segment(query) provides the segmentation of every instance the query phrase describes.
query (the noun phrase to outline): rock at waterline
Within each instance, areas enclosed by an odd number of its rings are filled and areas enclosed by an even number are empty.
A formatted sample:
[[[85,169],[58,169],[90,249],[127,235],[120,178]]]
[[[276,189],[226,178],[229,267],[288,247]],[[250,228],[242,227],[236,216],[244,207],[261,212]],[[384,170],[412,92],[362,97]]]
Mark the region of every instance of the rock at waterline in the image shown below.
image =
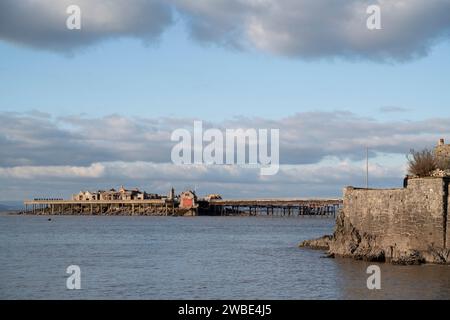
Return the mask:
[[[303,247],[318,250],[329,250],[330,246],[330,242],[331,242],[333,238],[334,237],[330,235],[326,235],[322,237],[317,239],[310,240],[306,240],[301,243],[300,243],[299,247]]]

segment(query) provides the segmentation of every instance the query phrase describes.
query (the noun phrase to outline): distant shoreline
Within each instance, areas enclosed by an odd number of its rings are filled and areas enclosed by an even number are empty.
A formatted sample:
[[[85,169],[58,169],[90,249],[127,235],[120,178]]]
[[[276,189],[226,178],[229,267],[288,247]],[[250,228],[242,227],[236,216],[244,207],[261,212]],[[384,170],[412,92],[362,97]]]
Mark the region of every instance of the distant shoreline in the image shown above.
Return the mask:
[[[0,211],[0,216],[15,215],[23,215],[22,212],[22,210],[6,210],[4,211]]]

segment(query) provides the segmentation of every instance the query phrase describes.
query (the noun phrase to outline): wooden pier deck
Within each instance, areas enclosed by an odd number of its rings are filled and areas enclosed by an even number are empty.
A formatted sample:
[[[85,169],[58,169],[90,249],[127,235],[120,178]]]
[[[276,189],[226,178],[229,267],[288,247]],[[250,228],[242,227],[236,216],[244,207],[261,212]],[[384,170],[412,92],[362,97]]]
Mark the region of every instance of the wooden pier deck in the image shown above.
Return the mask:
[[[43,214],[82,215],[119,215],[125,213],[129,215],[172,215],[175,211],[175,202],[165,199],[139,200],[102,200],[84,201],[44,199],[37,199],[33,200],[24,200],[25,214]]]

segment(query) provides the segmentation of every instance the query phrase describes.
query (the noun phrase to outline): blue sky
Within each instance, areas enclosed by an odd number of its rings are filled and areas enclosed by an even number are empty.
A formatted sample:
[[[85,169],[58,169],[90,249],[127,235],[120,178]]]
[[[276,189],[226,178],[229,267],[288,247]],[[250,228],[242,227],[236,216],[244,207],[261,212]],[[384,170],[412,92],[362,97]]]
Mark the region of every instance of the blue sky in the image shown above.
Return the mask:
[[[119,39],[109,40],[82,50],[73,55],[37,50],[4,42],[0,43],[0,80],[2,84],[0,91],[0,109],[4,111],[28,111],[34,109],[59,116],[82,113],[99,116],[115,113],[137,116],[194,116],[205,120],[210,119],[217,120],[238,115],[279,118],[298,112],[317,110],[325,111],[348,110],[365,116],[395,119],[420,119],[426,117],[449,115],[450,92],[449,88],[450,60],[450,46],[448,42],[433,48],[429,56],[413,61],[401,63],[378,63],[370,61],[348,61],[338,58],[306,61],[257,52],[244,52],[211,44],[207,45],[192,42],[183,26],[174,26],[164,34],[157,44],[147,45],[136,39]],[[380,114],[381,107],[398,107],[408,109],[408,112]]]
[[[411,149],[430,148],[442,137],[450,141],[450,0],[394,0],[389,2],[362,0],[332,2],[325,0],[266,0],[258,2],[247,0],[210,1],[174,0],[125,1],[49,0],[34,2],[27,0],[20,7],[15,1],[5,0],[0,5],[0,168],[0,185],[4,190],[0,200],[18,200],[35,196],[67,197],[81,189],[93,189],[124,185],[164,193],[173,185],[177,190],[195,186],[202,193],[217,192],[227,197],[310,196],[339,196],[343,186],[364,184],[364,147],[370,146],[371,182],[375,187],[400,186],[406,170],[405,154]],[[259,177],[254,170],[239,168],[182,168],[184,177],[170,160],[170,133],[178,127],[191,127],[194,119],[204,120],[220,128],[236,127],[279,128],[281,169],[278,175],[269,179]],[[365,26],[365,7],[374,2],[382,5],[383,29],[371,32]],[[81,6],[84,18],[82,31],[67,30],[65,6],[73,2]]]

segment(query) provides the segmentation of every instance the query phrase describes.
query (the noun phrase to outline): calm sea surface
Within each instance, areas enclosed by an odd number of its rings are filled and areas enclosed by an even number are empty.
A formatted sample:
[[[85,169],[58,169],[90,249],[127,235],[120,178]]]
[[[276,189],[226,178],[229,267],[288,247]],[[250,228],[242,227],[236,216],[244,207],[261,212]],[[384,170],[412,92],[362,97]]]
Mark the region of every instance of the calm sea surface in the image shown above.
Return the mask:
[[[382,290],[368,290],[366,286],[366,269],[369,264],[348,259],[333,259],[323,258],[323,252],[297,248],[298,243],[302,240],[331,233],[334,225],[333,219],[315,218],[216,217],[175,218],[171,217],[100,217],[56,216],[49,222],[48,217],[32,216],[0,216],[0,298],[7,299],[232,299],[397,299],[405,298],[450,299],[450,267],[429,265],[419,266],[394,266],[380,263],[382,278]],[[66,290],[66,268],[70,265],[78,265],[81,269],[81,290]]]

